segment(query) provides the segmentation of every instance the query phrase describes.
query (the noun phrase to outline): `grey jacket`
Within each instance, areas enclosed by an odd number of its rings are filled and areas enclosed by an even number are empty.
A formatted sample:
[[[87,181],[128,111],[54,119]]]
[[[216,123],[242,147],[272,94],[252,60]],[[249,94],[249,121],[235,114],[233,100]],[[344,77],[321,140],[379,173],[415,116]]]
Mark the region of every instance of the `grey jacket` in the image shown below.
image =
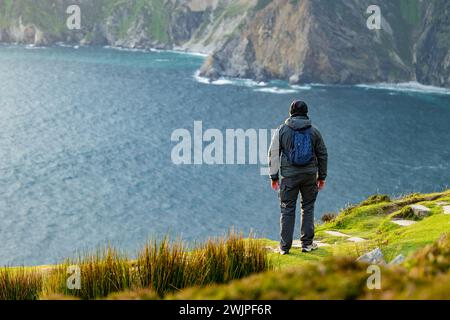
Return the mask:
[[[318,173],[318,180],[325,180],[327,176],[327,162],[328,156],[327,149],[319,130],[312,125],[308,117],[304,116],[296,116],[286,120],[284,124],[277,129],[272,139],[272,142],[269,151],[269,167],[270,165],[269,175],[272,180],[278,180],[280,175],[284,177],[291,177],[299,174],[312,173]],[[306,165],[302,166],[297,166],[290,163],[283,151],[289,149],[292,144],[294,130],[304,129],[308,127],[312,127],[312,138],[314,157],[313,161]]]

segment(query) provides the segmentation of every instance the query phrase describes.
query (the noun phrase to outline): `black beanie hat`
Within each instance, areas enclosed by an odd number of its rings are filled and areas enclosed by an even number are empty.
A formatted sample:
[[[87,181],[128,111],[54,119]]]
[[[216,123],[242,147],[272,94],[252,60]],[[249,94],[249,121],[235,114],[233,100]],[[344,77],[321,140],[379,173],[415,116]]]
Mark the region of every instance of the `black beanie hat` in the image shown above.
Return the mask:
[[[306,116],[308,113],[308,108],[307,104],[303,101],[295,101],[291,104],[290,109],[290,115],[291,117],[296,116]]]

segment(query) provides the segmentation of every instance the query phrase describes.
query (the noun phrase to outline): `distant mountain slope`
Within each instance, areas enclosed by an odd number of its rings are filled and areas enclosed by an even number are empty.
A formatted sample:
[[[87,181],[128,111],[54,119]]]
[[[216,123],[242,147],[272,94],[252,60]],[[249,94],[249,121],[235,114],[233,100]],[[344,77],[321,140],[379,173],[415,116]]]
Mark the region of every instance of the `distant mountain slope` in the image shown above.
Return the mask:
[[[133,48],[157,48],[189,50],[211,54],[201,70],[202,75],[211,78],[224,76],[262,79],[277,78],[289,80],[293,83],[308,83],[312,82],[348,84],[360,83],[417,81],[424,84],[450,87],[450,2],[446,0],[375,0],[347,0],[343,1],[327,0],[97,0],[42,0],[32,2],[28,0],[0,0],[0,42],[30,43],[44,45],[60,42],[119,46]],[[82,14],[82,30],[71,31],[66,28],[66,7],[74,3],[80,5]],[[382,13],[382,30],[370,30],[365,26],[368,15],[365,10],[372,4],[380,5]]]
[[[29,43],[39,45],[45,45],[58,42],[119,46],[133,48],[160,48],[171,49],[176,48],[209,53],[223,44],[227,35],[233,33],[256,2],[252,0],[96,0],[80,0],[76,1],[64,0],[41,0],[34,2],[27,0],[0,0],[0,42],[6,42]],[[73,4],[79,4],[81,11],[81,30],[69,30],[66,26],[66,20],[69,16],[66,12],[67,7]]]

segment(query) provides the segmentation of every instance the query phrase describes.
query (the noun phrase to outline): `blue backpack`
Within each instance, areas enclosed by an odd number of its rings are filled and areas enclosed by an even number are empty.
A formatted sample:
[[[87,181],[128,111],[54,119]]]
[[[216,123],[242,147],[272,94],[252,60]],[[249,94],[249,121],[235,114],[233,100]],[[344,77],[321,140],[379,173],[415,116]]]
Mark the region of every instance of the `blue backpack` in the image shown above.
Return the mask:
[[[288,150],[287,156],[288,160],[291,164],[301,166],[305,165],[309,163],[313,160],[312,133],[312,128],[310,127],[304,129],[298,130],[294,130],[293,139],[292,145],[290,150]]]

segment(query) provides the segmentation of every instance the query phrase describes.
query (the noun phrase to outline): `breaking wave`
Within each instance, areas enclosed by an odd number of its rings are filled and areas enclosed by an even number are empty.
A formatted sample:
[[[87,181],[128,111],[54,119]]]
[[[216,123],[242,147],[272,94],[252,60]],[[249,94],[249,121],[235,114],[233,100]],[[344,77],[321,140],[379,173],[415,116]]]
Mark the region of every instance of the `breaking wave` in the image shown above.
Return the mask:
[[[421,84],[417,82],[407,82],[405,83],[400,83],[396,84],[390,83],[366,84],[355,85],[356,87],[368,89],[383,90],[406,92],[433,94],[443,94],[450,95],[450,89],[426,85]]]
[[[284,94],[295,93],[301,90],[311,90],[313,86],[309,85],[292,85],[290,86],[283,82],[278,81],[270,82],[260,82],[250,79],[228,78],[223,77],[216,80],[211,80],[205,77],[200,76],[200,72],[198,70],[194,75],[194,79],[199,83],[213,85],[233,85],[254,88],[254,91],[259,92],[271,93],[278,94]]]

